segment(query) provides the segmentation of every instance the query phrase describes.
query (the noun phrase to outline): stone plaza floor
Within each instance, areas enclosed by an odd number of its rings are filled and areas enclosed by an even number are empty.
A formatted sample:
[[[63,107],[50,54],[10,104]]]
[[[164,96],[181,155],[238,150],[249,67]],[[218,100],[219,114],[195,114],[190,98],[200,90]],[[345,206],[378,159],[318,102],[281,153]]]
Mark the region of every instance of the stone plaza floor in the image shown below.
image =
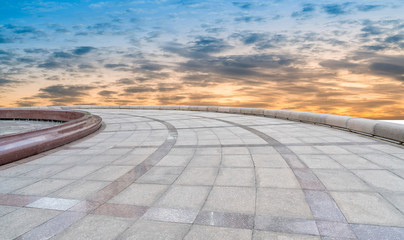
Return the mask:
[[[253,116],[210,112],[113,109],[87,109],[91,113],[101,116],[105,124],[100,131],[81,140],[51,151],[0,167],[0,239],[218,239],[325,239],[404,239],[404,147],[353,133],[328,127],[277,119]]]

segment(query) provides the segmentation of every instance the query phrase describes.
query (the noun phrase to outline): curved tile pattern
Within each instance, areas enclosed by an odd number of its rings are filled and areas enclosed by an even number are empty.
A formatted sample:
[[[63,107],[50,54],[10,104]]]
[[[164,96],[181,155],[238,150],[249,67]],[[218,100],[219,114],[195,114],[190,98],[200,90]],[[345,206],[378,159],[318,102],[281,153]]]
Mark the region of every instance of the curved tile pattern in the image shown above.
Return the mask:
[[[341,131],[327,126],[252,115],[266,112],[243,108],[227,108],[217,113],[218,108],[206,107],[216,112],[146,109],[87,109],[92,113],[102,117],[106,126],[96,135],[64,146],[56,151],[51,151],[17,165],[5,164],[0,173],[0,234],[3,239],[96,239],[102,236],[109,239],[295,239],[404,239],[404,146],[346,131]],[[198,110],[203,108],[193,107],[187,110]],[[234,115],[227,113],[238,110]],[[290,117],[302,117],[298,114]]]

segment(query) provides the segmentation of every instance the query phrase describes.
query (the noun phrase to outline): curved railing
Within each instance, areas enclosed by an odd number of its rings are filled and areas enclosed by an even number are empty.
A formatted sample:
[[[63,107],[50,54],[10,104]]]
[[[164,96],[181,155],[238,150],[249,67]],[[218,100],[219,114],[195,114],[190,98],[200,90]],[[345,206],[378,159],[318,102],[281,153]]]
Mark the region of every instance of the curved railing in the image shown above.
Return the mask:
[[[88,135],[94,132],[100,128],[102,121],[100,117],[89,113],[80,111],[60,110],[39,109],[1,108],[0,111],[0,119],[22,119],[60,121],[64,123],[51,127],[38,130],[0,136],[0,165],[8,163],[30,156],[52,149],[76,140]]]
[[[404,143],[404,125],[379,121],[375,120],[345,116],[328,114],[306,112],[287,110],[264,109],[254,108],[232,107],[204,106],[170,106],[134,105],[108,106],[94,105],[83,105],[79,106],[73,106],[63,107],[67,109],[72,108],[78,109],[95,108],[111,108],[134,109],[178,110],[193,111],[206,111],[211,112],[234,113],[254,115],[268,117],[284,119],[331,126],[341,128],[355,132],[395,141],[402,144]]]

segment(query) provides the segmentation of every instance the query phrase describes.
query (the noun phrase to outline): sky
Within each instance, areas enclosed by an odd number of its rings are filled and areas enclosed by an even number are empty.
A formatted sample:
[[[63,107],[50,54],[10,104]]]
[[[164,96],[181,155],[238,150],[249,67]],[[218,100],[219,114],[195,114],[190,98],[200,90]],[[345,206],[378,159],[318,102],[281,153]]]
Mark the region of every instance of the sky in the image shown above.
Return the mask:
[[[400,0],[373,1],[273,0],[230,1],[226,0],[170,0],[94,1],[0,0],[0,107],[65,105],[86,104],[111,105],[209,105],[250,107],[306,111],[374,118],[404,119],[404,2]]]

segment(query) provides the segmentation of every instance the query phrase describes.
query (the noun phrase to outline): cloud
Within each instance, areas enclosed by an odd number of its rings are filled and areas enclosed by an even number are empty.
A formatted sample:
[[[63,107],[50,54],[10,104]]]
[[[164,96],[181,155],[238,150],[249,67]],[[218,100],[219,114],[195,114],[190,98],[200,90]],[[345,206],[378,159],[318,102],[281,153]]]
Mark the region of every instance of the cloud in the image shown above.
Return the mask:
[[[43,63],[38,65],[38,68],[53,69],[54,69],[62,67],[61,64],[52,60],[49,60]]]
[[[164,46],[162,48],[164,51],[176,54],[184,57],[191,58],[204,58],[208,57],[211,53],[219,53],[234,47],[230,45],[225,41],[223,39],[211,37],[197,37],[195,41],[188,43],[188,45],[184,45],[177,43],[168,43]]]
[[[357,10],[363,12],[367,12],[381,9],[385,7],[384,5],[376,5],[362,4],[364,5],[360,5],[356,6]]]
[[[82,47],[78,47],[73,50],[73,54],[78,55],[83,55],[88,53],[96,49],[96,48],[88,46],[80,46]]]
[[[396,35],[390,36],[385,39],[385,42],[388,43],[398,43],[403,41],[404,39],[404,35],[402,34],[398,34]]]
[[[327,4],[322,6],[322,10],[326,13],[333,16],[343,15],[349,13],[349,9],[348,8],[353,4],[350,2],[344,2],[346,3],[338,4]]]
[[[250,9],[251,8],[253,4],[248,2],[233,2],[232,4],[235,6],[240,8],[244,10],[246,9]]]
[[[98,95],[106,97],[109,97],[114,94],[118,94],[117,93],[116,91],[103,90],[103,91],[98,92]]]
[[[137,83],[133,80],[128,78],[122,78],[118,80],[115,82],[115,83],[119,85],[129,85]]]
[[[262,17],[256,16],[242,16],[240,17],[236,17],[234,20],[237,22],[244,22],[248,23],[253,22],[262,22],[266,20]]]
[[[370,70],[374,73],[379,75],[388,76],[396,79],[402,81],[404,81],[404,65],[400,65],[382,62],[375,62],[370,65]]]
[[[107,68],[119,68],[128,67],[128,65],[126,64],[119,63],[121,64],[105,64],[104,67]]]
[[[312,16],[316,9],[315,5],[313,4],[304,4],[302,10],[294,12],[291,15],[292,17],[302,19],[306,19]]]
[[[133,87],[126,88],[123,90],[127,93],[139,93],[152,92],[156,92],[157,90],[153,88],[149,87],[140,86],[137,86]]]
[[[2,78],[0,78],[0,86],[3,86],[9,84],[14,82],[8,79]]]
[[[39,93],[33,96],[32,100],[37,98],[42,99],[48,99],[54,104],[75,104],[80,103],[83,97],[88,95],[88,91],[96,88],[95,86],[87,85],[68,85],[56,84],[58,85],[53,85],[43,88],[39,89]]]
[[[1,35],[0,36],[0,44],[10,43],[14,42],[13,41],[11,38],[5,37]]]
[[[38,68],[52,69],[61,68],[62,66],[61,64],[57,62],[52,60],[49,60],[43,63],[38,65]]]
[[[69,59],[76,57],[75,56],[69,53],[58,51],[60,52],[54,52],[53,55],[54,58],[58,58]]]
[[[352,69],[357,67],[360,65],[353,63],[351,63],[346,60],[326,60],[319,63],[319,64],[324,67],[332,69]]]

